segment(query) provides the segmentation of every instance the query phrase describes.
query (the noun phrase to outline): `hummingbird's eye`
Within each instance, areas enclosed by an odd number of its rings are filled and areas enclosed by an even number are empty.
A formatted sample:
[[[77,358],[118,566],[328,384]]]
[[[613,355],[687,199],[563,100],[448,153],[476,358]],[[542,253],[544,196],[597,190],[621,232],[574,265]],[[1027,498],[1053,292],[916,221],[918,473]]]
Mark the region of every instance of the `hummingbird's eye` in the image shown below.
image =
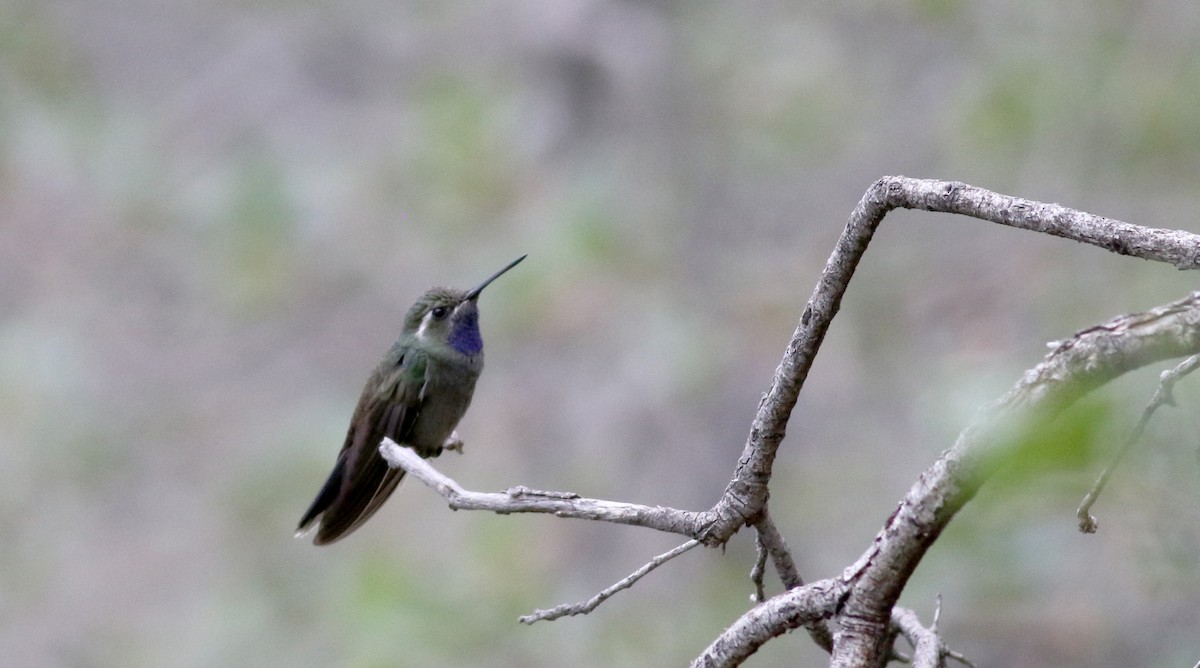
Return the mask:
[[[443,306],[439,306],[431,309],[431,314],[435,320],[439,320],[443,319],[447,316],[448,312],[447,308]]]

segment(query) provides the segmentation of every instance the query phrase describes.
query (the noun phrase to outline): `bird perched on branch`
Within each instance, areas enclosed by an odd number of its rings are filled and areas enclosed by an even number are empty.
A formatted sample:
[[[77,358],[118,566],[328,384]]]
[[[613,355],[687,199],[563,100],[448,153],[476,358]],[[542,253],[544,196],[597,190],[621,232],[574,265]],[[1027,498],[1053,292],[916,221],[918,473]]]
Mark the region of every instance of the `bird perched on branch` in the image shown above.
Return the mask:
[[[445,288],[430,288],[406,313],[402,334],[368,379],[352,417],[348,433],[331,474],[298,524],[297,535],[302,535],[316,522],[318,526],[313,542],[317,545],[329,544],[353,532],[377,511],[404,477],[404,470],[390,468],[377,449],[385,436],[427,458],[438,456],[468,407],[483,364],[483,343],[479,329],[477,300],[484,287],[526,258],[524,254],[471,290],[463,291]]]

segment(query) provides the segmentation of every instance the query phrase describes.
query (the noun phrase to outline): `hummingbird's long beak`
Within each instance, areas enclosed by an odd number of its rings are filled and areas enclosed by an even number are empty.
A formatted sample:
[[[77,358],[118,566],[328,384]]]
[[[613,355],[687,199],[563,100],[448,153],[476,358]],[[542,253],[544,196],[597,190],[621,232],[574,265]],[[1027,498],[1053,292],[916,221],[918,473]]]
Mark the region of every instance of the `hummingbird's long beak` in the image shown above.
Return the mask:
[[[527,257],[527,254],[516,259],[474,288],[469,291],[466,296],[466,300],[473,300],[477,299],[482,290],[503,274],[518,264]]]

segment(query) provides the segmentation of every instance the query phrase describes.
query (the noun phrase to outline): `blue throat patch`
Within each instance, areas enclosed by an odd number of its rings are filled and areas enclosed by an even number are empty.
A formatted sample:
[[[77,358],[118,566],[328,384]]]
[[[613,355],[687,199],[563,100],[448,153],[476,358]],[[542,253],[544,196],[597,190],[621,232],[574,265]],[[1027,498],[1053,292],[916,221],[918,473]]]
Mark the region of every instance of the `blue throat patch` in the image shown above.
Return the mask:
[[[452,348],[465,355],[476,355],[482,351],[483,343],[478,324],[478,313],[469,313],[455,323],[449,337],[449,343]]]

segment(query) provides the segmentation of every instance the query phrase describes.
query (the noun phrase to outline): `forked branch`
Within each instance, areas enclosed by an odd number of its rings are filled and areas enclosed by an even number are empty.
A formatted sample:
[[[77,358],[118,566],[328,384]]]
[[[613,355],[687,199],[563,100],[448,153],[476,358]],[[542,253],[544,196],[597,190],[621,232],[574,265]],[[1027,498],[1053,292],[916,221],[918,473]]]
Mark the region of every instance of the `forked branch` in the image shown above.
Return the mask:
[[[1008,196],[958,182],[888,176],[873,183],[856,206],[823,271],[758,410],[732,478],[719,502],[706,515],[711,522],[703,536],[708,545],[722,544],[765,507],[776,452],[785,435],[788,420],[830,324],[838,310],[852,276],[878,226],[889,211],[900,208],[959,214],[1007,226],[1041,232],[1097,246],[1109,251],[1173,265],[1180,269],[1200,269],[1200,235],[1185,231],[1147,228],[1051,204]]]
[[[761,590],[762,571],[769,556],[788,589],[759,603],[735,621],[692,663],[697,666],[735,666],[772,638],[801,625],[819,630],[829,618],[835,623],[832,666],[880,665],[896,631],[926,642],[908,617],[894,615],[895,602],[926,550],[1012,446],[1011,430],[1034,417],[1048,420],[1088,392],[1135,368],[1154,362],[1200,353],[1200,292],[1151,311],[1121,317],[1079,333],[1061,344],[961,433],[953,447],[921,475],[864,554],[839,577],[802,585],[781,538],[766,514],[773,465],[795,403],[853,275],[877,227],[892,209],[905,208],[957,214],[1088,243],[1109,251],[1189,269],[1200,268],[1200,236],[1187,231],[1146,228],[1063,207],[1000,194],[958,182],[913,179],[896,176],[875,181],[856,206],[819,279],[756,414],[732,476],[719,501],[708,511],[693,511],[581,498],[575,494],[515,489],[499,494],[468,492],[408,450],[385,441],[382,451],[392,466],[402,467],[446,498],[451,508],[487,510],[500,513],[535,512],[648,527],[697,539],[710,547],[723,544],[747,524],[758,527],[761,565],[754,570],[756,588]]]

